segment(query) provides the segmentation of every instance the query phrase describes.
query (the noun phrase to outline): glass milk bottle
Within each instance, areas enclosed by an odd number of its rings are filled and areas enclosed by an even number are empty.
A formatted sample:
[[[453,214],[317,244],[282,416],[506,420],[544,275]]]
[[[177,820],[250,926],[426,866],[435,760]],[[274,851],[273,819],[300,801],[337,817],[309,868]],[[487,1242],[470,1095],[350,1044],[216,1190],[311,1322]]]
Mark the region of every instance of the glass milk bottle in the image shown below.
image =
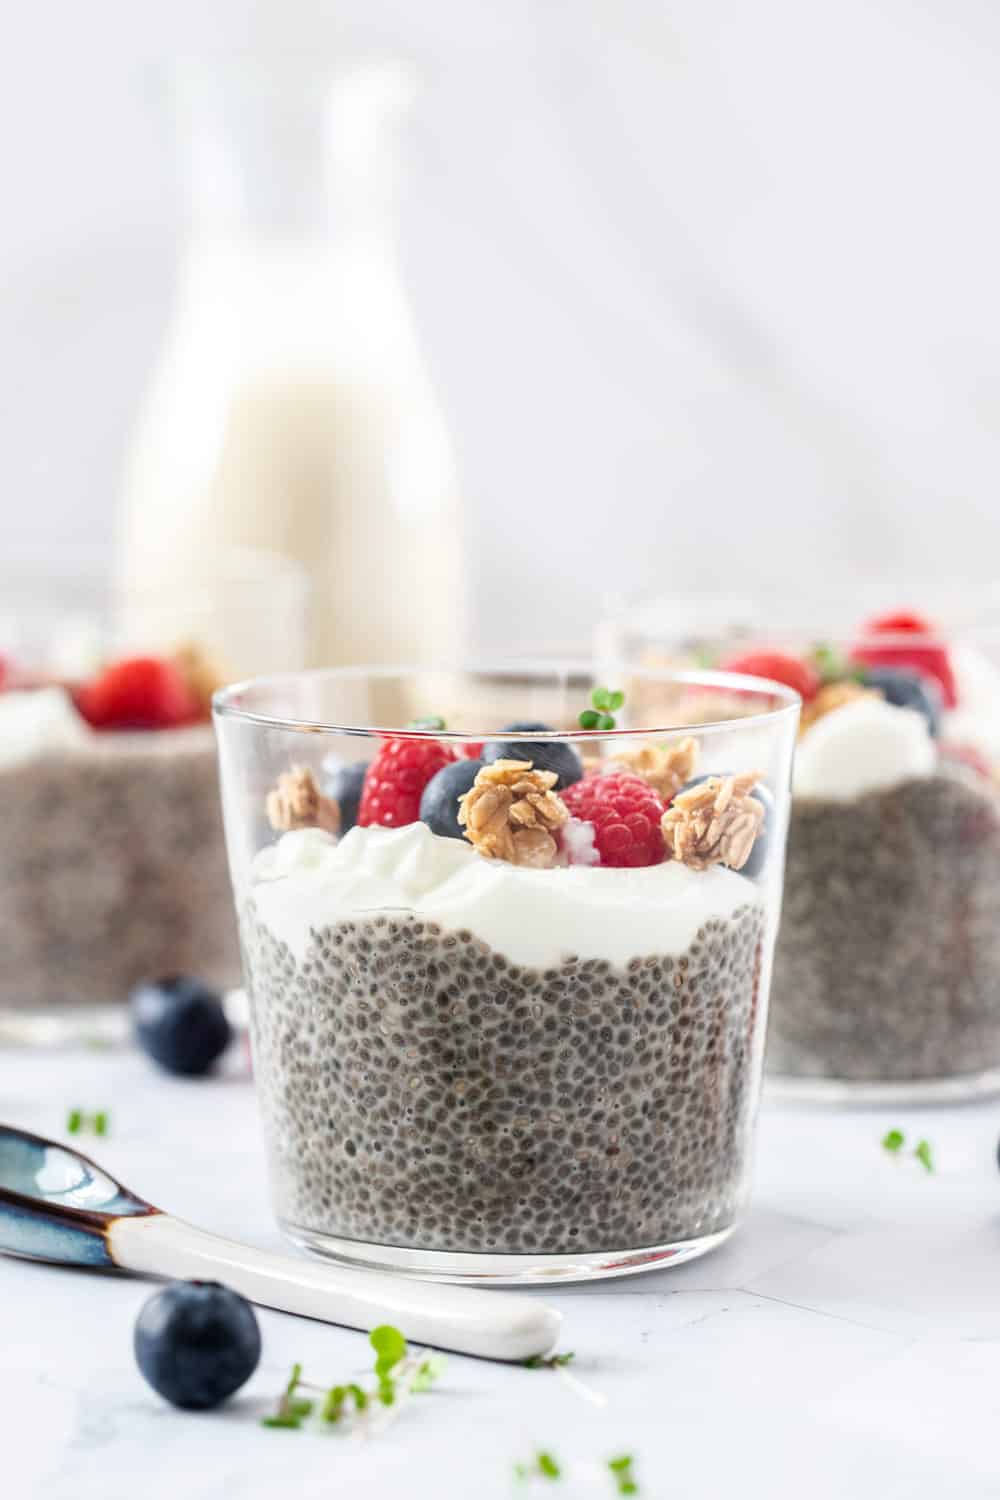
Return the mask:
[[[265,549],[299,561],[308,570],[313,591],[312,658],[317,662],[426,660],[452,654],[462,625],[459,514],[449,437],[420,353],[395,261],[393,137],[412,90],[409,76],[397,64],[366,62],[341,70],[246,64],[185,70],[178,78],[178,115],[192,205],[192,232],[180,269],[175,311],[130,454],[121,522],[119,562],[134,598],[168,592],[172,581],[196,576],[212,587],[212,562],[239,547]],[[267,612],[266,586],[257,605]]]

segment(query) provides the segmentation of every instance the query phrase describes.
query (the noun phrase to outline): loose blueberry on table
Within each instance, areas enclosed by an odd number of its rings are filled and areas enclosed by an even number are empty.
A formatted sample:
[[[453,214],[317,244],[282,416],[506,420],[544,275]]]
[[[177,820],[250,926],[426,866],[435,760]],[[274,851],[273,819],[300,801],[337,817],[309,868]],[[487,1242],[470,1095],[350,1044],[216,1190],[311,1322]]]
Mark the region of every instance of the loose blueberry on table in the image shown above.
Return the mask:
[[[155,1293],[142,1307],[134,1330],[134,1353],[140,1371],[152,1388],[173,1405],[188,1410],[206,1410],[216,1407],[237,1391],[252,1376],[260,1359],[261,1339],[256,1316],[249,1302],[234,1291],[216,1282],[178,1281]]]
[[[167,1072],[183,1076],[199,1076],[208,1072],[228,1046],[232,1033],[220,996],[198,979],[188,976],[172,976],[142,983],[133,990],[130,1000],[134,1033],[138,1045]]]

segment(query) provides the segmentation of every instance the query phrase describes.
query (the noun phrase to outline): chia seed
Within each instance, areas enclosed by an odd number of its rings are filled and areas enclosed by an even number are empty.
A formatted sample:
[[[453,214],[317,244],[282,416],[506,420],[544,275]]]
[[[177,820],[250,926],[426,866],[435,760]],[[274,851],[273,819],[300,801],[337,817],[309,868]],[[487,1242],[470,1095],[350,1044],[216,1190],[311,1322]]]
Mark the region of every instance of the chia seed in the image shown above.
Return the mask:
[[[255,1065],[279,1217],[292,1228],[343,1238],[429,1250],[534,1254],[653,1247],[731,1227],[744,1198],[759,1069],[765,915],[758,905],[704,923],[689,954],[638,959],[622,969],[571,957],[548,969],[517,967],[467,932],[455,933],[415,916],[351,917],[314,933],[302,962],[267,930],[249,903],[243,918],[244,967],[251,1003]]]
[[[956,769],[858,798],[850,803],[805,799],[794,802],[788,842],[785,893],[772,984],[767,1059],[769,1070],[782,1075],[858,1081],[912,1081],[972,1075],[1000,1066],[1000,797],[984,778]]]
[[[4,813],[0,860],[0,1007],[69,1006],[122,1000],[137,981],[177,972],[191,972],[222,988],[239,982],[239,954],[221,821],[215,749],[211,730],[199,729],[100,736],[92,747],[43,755],[0,771],[0,804]]]

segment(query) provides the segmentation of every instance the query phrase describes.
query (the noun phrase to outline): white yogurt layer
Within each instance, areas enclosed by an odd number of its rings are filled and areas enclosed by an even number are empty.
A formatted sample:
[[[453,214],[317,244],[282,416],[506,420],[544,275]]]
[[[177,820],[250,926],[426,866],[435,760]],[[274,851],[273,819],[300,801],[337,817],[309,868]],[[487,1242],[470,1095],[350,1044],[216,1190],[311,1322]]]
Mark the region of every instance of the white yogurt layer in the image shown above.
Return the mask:
[[[354,828],[339,843],[317,829],[290,832],[256,857],[253,900],[261,922],[301,959],[308,947],[311,932],[346,917],[392,910],[406,910],[451,930],[468,930],[513,963],[535,967],[551,966],[570,956],[601,959],[622,967],[633,957],[683,953],[707,919],[730,917],[738,908],[761,903],[760,893],[751,881],[718,865],[699,873],[673,861],[639,869],[576,866],[551,870],[533,870],[482,857],[464,842],[436,835],[420,822],[400,829]]]
[[[994,764],[1000,762],[1000,671],[982,651],[970,646],[956,646],[951,653],[958,707],[945,713],[942,730],[943,738],[958,744],[972,745]]]
[[[65,690],[57,686],[34,690],[16,690],[0,693],[0,768],[8,768],[56,750],[70,750],[85,747],[95,736],[82,719]]]
[[[823,716],[804,733],[797,748],[792,787],[795,797],[844,801],[932,774],[936,764],[936,749],[925,718],[919,711],[893,706],[875,697],[860,698]]]

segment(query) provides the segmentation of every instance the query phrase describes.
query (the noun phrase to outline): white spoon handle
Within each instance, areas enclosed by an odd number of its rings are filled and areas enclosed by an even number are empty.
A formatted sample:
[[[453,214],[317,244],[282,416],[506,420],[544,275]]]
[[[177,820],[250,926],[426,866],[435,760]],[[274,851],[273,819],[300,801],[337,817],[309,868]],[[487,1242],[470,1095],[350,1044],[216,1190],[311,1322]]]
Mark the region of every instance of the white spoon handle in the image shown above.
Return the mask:
[[[558,1338],[562,1314],[531,1296],[422,1282],[385,1273],[351,1269],[269,1252],[211,1234],[165,1214],[118,1217],[108,1230],[108,1247],[116,1263],[124,1269],[172,1279],[218,1279],[255,1303],[366,1331],[386,1322],[396,1326],[411,1342],[499,1360],[515,1361],[550,1352]]]

